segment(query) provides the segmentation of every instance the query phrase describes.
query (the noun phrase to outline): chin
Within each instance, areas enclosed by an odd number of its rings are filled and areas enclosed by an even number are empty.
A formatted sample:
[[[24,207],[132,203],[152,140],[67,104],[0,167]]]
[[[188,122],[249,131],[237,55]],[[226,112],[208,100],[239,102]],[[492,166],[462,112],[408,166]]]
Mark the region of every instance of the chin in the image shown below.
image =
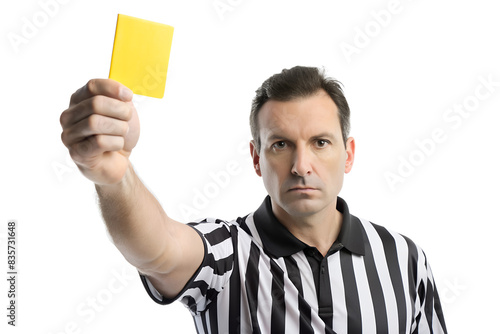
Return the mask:
[[[323,207],[320,202],[316,199],[300,198],[302,199],[296,199],[292,201],[288,201],[284,204],[283,208],[289,215],[299,217],[304,217],[312,215],[320,211]]]

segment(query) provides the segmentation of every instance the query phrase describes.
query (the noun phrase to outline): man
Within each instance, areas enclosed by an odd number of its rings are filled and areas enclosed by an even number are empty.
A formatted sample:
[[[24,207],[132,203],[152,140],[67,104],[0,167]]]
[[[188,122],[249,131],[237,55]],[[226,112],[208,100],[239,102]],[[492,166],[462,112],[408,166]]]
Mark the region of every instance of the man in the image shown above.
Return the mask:
[[[178,299],[190,309],[199,333],[447,333],[430,267],[422,250],[407,238],[350,214],[346,202],[338,196],[342,186],[344,174],[350,172],[354,161],[355,143],[349,133],[349,108],[338,82],[328,78],[316,68],[294,67],[273,76],[264,82],[253,101],[250,120],[253,139],[249,146],[256,174],[262,178],[269,195],[255,212],[231,222],[209,219],[186,225],[169,218],[153,196],[136,176],[128,158],[138,139],[139,124],[131,93],[127,88],[112,80],[93,80],[73,94],[69,108],[61,114],[62,139],[82,173],[95,183],[103,216],[115,244],[129,262],[136,267],[149,294],[157,303],[166,304]]]

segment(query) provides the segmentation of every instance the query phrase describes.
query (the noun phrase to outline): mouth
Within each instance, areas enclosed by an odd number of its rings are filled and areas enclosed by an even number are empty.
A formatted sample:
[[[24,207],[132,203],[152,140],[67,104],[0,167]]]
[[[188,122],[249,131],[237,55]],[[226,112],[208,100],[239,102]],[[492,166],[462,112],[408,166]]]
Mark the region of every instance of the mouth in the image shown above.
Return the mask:
[[[297,186],[299,187],[294,187],[289,189],[288,191],[291,192],[311,192],[317,190],[316,188],[311,187]]]

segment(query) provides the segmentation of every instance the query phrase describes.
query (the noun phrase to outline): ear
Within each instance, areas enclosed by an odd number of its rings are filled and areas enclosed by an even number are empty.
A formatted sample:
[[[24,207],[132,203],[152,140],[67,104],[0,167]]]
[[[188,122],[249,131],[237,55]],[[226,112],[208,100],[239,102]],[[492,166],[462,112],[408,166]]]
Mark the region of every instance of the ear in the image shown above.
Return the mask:
[[[250,141],[250,155],[251,153],[254,169],[255,171],[258,176],[262,176],[260,166],[260,157],[255,144],[254,140]]]
[[[345,172],[346,174],[350,172],[353,166],[355,153],[355,143],[354,138],[350,137],[347,139],[346,146],[346,156],[347,154],[345,165]]]

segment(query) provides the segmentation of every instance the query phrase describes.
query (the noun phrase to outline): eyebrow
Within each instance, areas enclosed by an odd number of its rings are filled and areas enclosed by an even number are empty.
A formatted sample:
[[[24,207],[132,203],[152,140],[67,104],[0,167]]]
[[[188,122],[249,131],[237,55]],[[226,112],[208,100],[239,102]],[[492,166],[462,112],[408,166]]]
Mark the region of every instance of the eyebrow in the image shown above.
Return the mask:
[[[287,137],[279,134],[273,134],[267,138],[269,139],[267,140],[272,141],[279,140],[279,139],[283,140],[287,140]]]
[[[319,134],[312,137],[314,139],[323,138],[327,138],[335,141],[336,137],[333,133],[329,132],[323,132]]]
[[[330,132],[322,132],[318,134],[311,137],[311,139],[315,139],[326,138],[331,140],[335,142],[336,138],[334,134]],[[267,139],[270,141],[281,140],[289,140],[287,137],[278,133],[270,135]]]

